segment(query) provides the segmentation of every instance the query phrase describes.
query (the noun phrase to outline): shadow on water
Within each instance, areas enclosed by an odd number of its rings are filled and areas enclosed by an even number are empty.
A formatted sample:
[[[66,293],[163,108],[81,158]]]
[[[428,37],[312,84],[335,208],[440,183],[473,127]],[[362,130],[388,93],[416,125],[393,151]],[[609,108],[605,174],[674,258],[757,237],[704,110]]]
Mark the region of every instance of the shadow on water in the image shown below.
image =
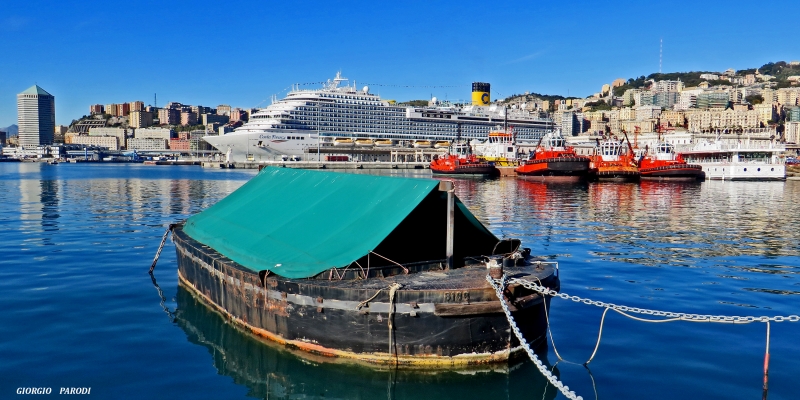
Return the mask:
[[[249,389],[248,396],[266,399],[301,398],[394,399],[425,398],[448,399],[483,398],[517,398],[554,399],[557,392],[529,361],[511,368],[503,366],[493,369],[428,372],[417,372],[397,370],[378,370],[360,365],[333,363],[329,360],[302,358],[273,343],[262,340],[237,329],[179,284],[177,292],[177,308],[174,321],[186,334],[189,341],[204,347],[209,351],[214,366],[220,374],[232,377],[234,382]],[[541,358],[546,359],[546,345],[539,352]],[[559,376],[557,367],[553,373]]]

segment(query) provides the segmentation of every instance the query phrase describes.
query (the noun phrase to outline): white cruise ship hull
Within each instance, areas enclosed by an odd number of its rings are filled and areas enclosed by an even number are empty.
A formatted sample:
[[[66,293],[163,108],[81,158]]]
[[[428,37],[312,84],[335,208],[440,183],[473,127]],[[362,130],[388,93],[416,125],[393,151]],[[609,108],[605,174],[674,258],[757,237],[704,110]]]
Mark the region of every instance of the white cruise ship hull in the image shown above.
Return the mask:
[[[229,154],[228,160],[232,162],[254,162],[276,160],[286,158],[317,159],[317,152],[311,148],[335,146],[347,155],[345,148],[357,147],[362,151],[371,150],[380,142],[383,152],[388,152],[387,142],[403,147],[410,147],[415,143],[427,142],[429,147],[434,143],[453,143],[457,140],[484,140],[490,132],[500,126],[512,127],[516,142],[536,143],[541,136],[550,132],[554,127],[552,120],[540,117],[521,108],[509,108],[496,105],[456,105],[432,99],[428,106],[405,106],[382,100],[378,95],[370,93],[368,87],[361,89],[348,85],[340,85],[348,80],[339,75],[320,89],[308,90],[293,88],[284,99],[274,101],[271,105],[252,114],[246,124],[227,134],[207,136],[203,139],[223,154]],[[379,154],[369,154],[374,158]]]

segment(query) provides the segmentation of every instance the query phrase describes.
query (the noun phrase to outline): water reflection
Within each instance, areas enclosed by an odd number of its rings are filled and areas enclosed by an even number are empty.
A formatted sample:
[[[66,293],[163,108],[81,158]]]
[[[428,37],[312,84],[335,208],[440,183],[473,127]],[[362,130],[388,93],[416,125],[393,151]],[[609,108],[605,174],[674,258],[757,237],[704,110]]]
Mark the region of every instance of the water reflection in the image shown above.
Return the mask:
[[[401,371],[379,371],[364,366],[330,363],[330,359],[317,361],[301,358],[269,343],[259,340],[236,329],[194,297],[183,286],[179,286],[177,293],[177,323],[185,332],[189,341],[204,347],[209,351],[214,367],[222,374],[232,377],[236,383],[248,387],[250,397],[276,399],[301,398],[388,399],[414,399],[425,398],[448,399],[485,398],[518,398],[555,399],[557,389],[548,386],[544,378],[531,363],[521,364],[510,371],[504,368],[457,372],[424,373]]]

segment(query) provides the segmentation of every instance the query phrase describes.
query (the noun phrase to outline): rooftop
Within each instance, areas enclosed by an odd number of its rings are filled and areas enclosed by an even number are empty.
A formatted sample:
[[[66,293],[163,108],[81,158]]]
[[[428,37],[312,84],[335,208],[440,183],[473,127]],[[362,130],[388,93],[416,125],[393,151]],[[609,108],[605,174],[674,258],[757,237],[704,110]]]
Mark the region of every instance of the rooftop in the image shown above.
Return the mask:
[[[52,95],[37,85],[35,85],[31,87],[20,93],[21,94],[45,95],[52,96]]]

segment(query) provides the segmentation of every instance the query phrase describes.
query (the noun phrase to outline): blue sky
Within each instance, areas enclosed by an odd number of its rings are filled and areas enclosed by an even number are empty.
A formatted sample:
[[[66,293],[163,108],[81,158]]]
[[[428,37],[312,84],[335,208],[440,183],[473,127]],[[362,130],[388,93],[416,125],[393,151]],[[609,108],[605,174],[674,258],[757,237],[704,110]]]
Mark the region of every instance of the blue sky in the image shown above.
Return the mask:
[[[659,72],[659,38],[663,38],[663,72],[757,67],[771,61],[800,60],[800,41],[795,38],[799,20],[786,4],[767,7],[751,1],[701,2],[606,2],[470,1],[448,2],[424,1],[333,1],[283,2],[261,1],[127,2],[116,6],[111,3],[30,0],[23,2],[4,2],[0,10],[0,128],[16,122],[16,94],[36,83],[56,97],[56,123],[65,124],[88,113],[88,105],[141,100],[150,105],[156,92],[159,106],[173,100],[192,105],[253,107],[268,104],[272,94],[282,96],[292,83],[320,82],[333,77],[339,71],[387,99],[405,100],[430,98],[468,99],[472,81],[491,82],[493,99],[526,91],[586,97],[617,77],[627,78]]]

